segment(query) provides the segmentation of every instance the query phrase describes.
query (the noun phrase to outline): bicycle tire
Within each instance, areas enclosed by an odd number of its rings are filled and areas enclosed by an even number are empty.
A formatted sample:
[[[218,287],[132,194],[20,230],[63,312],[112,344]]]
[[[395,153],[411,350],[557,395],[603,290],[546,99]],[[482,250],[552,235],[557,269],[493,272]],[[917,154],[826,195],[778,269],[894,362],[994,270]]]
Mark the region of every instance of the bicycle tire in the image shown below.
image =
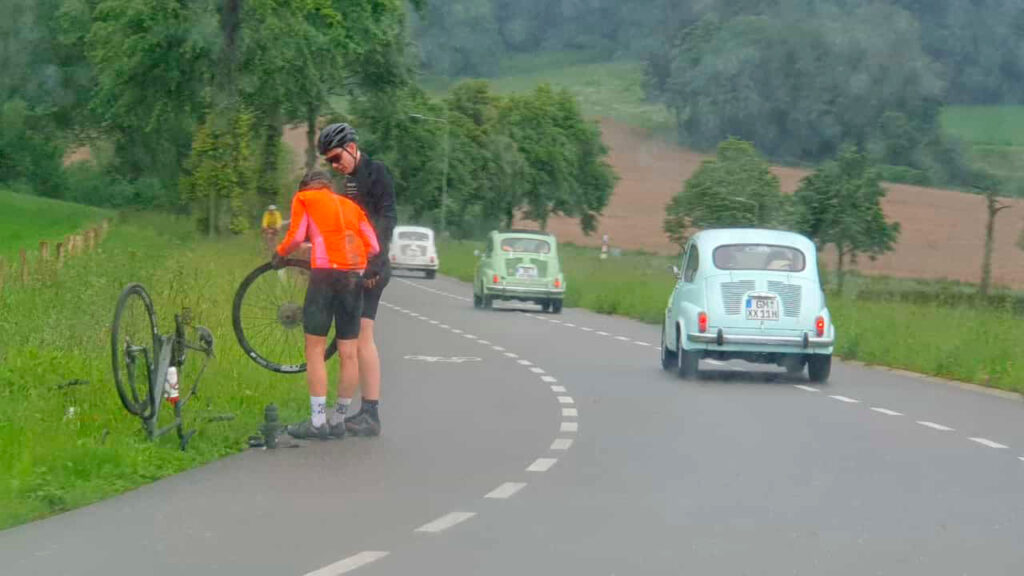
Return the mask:
[[[258,266],[243,279],[236,291],[232,306],[232,324],[237,341],[244,352],[249,358],[262,367],[271,371],[286,374],[302,373],[306,371],[306,361],[292,362],[279,355],[272,354],[270,349],[260,350],[260,343],[253,344],[257,334],[246,317],[246,311],[242,308],[250,291],[262,277],[269,273],[277,273],[293,267],[308,272],[310,268],[308,260],[286,259],[284,268],[276,271],[269,262]],[[274,302],[273,297],[270,302],[272,317],[264,321],[263,328],[273,331],[275,323],[285,330],[294,330],[301,327],[301,302],[293,301]],[[325,351],[325,360],[331,358],[337,351],[337,339],[331,338]],[[246,324],[250,324],[249,330],[253,334],[247,334]],[[287,316],[287,321],[281,319]]]
[[[123,405],[128,412],[139,417],[146,417],[152,406],[152,392],[150,381],[154,369],[153,364],[158,336],[156,318],[151,298],[141,284],[134,283],[128,285],[119,296],[111,330],[111,346],[112,368],[117,392]],[[125,314],[136,300],[141,301],[146,316],[142,319],[144,332],[135,336],[144,342],[133,342],[125,324]],[[142,381],[135,377],[134,361],[128,358],[141,358],[144,373]],[[129,347],[137,349],[131,354],[127,353]],[[128,315],[134,315],[134,311],[129,311]],[[140,355],[137,350],[143,350]]]

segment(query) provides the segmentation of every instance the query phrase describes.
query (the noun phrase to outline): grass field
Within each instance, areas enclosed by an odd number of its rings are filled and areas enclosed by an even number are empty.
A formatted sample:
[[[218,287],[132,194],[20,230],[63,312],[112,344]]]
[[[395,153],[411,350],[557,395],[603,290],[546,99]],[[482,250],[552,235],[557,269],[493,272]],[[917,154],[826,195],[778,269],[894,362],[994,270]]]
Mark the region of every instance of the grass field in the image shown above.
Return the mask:
[[[830,298],[829,307],[838,330],[837,356],[1024,393],[1024,367],[1020,347],[1024,339],[1024,322],[1008,312],[966,307],[954,308],[898,302],[864,302],[848,296]],[[666,268],[675,262],[671,257],[635,252],[601,261],[596,250],[561,244],[560,253],[567,284],[566,307],[581,307],[603,313],[623,315],[649,323],[658,324],[675,281]],[[443,242],[440,246],[442,273],[472,281],[475,262],[472,251],[483,246],[477,242]],[[848,294],[860,287],[915,289],[920,283],[913,281],[856,277],[847,284]]]
[[[54,281],[26,286],[10,285],[0,294],[0,453],[0,528],[81,506],[243,449],[246,437],[256,432],[266,403],[277,402],[284,420],[303,417],[308,409],[303,375],[285,376],[265,371],[242,354],[230,326],[230,305],[236,287],[245,274],[263,259],[255,236],[211,242],[195,236],[191,222],[166,215],[140,214],[117,220],[100,249],[69,261]],[[153,296],[161,332],[171,330],[173,314],[185,306],[192,307],[197,323],[208,326],[216,337],[216,356],[203,380],[199,398],[189,405],[185,417],[200,430],[185,453],[178,451],[173,434],[156,443],[147,442],[137,419],[128,415],[119,403],[111,374],[110,328],[116,300],[124,285],[141,281]],[[233,412],[235,421],[210,423],[205,418]],[[75,378],[89,383],[79,386],[61,387]]]
[[[75,233],[110,216],[111,212],[92,207],[68,203],[41,197],[16,193],[0,189],[0,256],[12,264],[21,247],[31,251],[37,251],[39,241],[55,242],[62,239],[68,234]]]
[[[530,91],[543,82],[558,88],[567,88],[578,98],[586,116],[612,118],[650,131],[655,134],[674,138],[675,126],[669,111],[660,104],[647,101],[643,89],[643,62],[634,60],[624,60],[608,62],[594,62],[594,56],[587,53],[555,52],[511,58],[503,62],[494,76],[487,79],[498,93],[520,93]],[[440,94],[458,80],[434,77],[427,77],[420,83],[435,95]]]
[[[943,110],[942,120],[943,130],[968,144],[971,162],[1003,178],[1006,183],[1007,193],[1018,196],[1024,196],[1024,106],[950,106]]]

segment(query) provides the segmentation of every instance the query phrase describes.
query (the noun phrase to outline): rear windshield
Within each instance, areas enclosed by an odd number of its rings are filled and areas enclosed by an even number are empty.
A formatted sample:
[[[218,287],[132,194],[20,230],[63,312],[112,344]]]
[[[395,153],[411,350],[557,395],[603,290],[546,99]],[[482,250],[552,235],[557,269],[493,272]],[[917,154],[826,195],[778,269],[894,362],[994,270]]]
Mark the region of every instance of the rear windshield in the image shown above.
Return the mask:
[[[398,240],[404,241],[421,242],[430,242],[430,236],[428,233],[417,231],[400,231],[398,234]]]
[[[801,251],[795,248],[786,246],[761,244],[735,244],[719,246],[713,251],[713,259],[715,267],[724,270],[754,270],[799,272],[805,269],[805,256]]]
[[[531,238],[516,238],[506,238],[501,241],[501,251],[509,252],[547,254],[551,252],[551,246],[549,242],[543,239]]]

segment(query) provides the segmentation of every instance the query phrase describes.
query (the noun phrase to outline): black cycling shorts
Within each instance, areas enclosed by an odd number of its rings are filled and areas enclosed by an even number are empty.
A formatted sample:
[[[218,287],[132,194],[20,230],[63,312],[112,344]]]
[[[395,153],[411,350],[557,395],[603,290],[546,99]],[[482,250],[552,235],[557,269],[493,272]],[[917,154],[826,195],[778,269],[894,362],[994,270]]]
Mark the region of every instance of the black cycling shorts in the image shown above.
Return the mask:
[[[360,320],[363,308],[362,276],[358,272],[328,269],[312,269],[310,274],[303,311],[303,323],[305,334],[327,337],[333,322],[337,340],[347,340],[359,338]]]
[[[363,293],[363,304],[361,317],[366,319],[375,320],[383,290],[389,283],[391,276],[391,271],[390,266],[386,266],[380,275],[377,284],[372,288],[364,288]]]

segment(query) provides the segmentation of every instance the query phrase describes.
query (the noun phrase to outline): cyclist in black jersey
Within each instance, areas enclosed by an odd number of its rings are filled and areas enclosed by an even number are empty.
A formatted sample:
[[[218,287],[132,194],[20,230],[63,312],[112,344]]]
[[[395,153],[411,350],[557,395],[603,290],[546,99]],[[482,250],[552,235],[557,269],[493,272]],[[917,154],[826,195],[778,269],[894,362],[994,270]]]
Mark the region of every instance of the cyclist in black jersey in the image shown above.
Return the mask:
[[[317,144],[319,152],[335,171],[345,175],[344,194],[362,207],[376,230],[380,253],[369,262],[366,272],[363,293],[363,303],[358,346],[359,383],[362,390],[362,400],[359,413],[350,416],[346,414],[355,393],[355,389],[344,391],[336,406],[336,416],[344,417],[347,433],[352,435],[378,436],[381,429],[379,411],[381,372],[379,356],[374,337],[374,326],[380,298],[390,279],[389,246],[397,217],[393,180],[386,166],[373,160],[359,149],[356,131],[345,122],[326,126],[320,133]]]

